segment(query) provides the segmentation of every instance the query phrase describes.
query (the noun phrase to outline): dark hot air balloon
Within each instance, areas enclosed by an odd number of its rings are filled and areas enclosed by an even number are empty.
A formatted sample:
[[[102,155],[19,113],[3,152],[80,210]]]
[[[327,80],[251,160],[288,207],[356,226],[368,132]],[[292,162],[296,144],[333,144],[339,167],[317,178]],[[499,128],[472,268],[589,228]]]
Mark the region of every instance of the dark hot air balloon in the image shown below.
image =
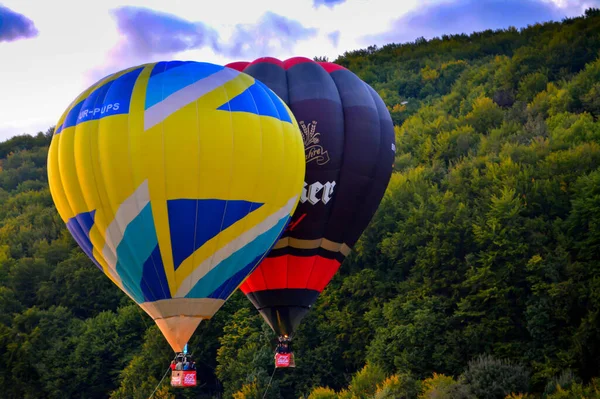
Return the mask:
[[[225,66],[248,74],[262,82],[279,96],[289,106],[300,126],[305,146],[306,174],[300,202],[285,232],[259,266],[240,287],[276,333],[281,336],[291,336],[320,294],[332,278],[374,215],[390,179],[395,152],[395,144],[393,122],[384,103],[376,91],[350,71],[339,65],[327,62],[315,62],[307,58],[295,57],[282,61],[268,56],[251,62],[234,62]]]

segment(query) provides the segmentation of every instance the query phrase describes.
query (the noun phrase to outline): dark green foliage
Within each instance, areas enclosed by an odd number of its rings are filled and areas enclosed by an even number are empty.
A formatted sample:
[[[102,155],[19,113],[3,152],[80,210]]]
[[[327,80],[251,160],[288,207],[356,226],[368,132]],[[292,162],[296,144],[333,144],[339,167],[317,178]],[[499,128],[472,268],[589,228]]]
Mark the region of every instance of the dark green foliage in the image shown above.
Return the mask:
[[[529,389],[552,398],[597,397],[600,368],[600,117],[600,11],[591,9],[582,17],[527,27],[449,36],[348,52],[336,60],[370,83],[386,102],[396,126],[396,157],[391,181],[380,208],[352,252],[302,324],[294,340],[297,369],[276,372],[267,397],[306,398],[317,387],[330,387],[314,393],[327,397],[395,398],[436,397],[455,398],[500,397]],[[2,398],[147,398],[164,375],[173,353],[151,319],[99,271],[74,242],[54,208],[47,185],[46,160],[52,129],[45,134],[18,136],[0,144],[0,385]],[[181,391],[161,387],[161,397],[204,398],[263,395],[273,371],[273,334],[244,296],[237,291],[212,320],[203,322],[189,343],[198,364],[199,388]],[[484,352],[503,362],[488,358],[472,361]]]
[[[527,75],[523,77],[519,83],[518,92],[519,93],[518,98],[519,100],[527,102],[531,102],[536,95],[541,92],[545,90],[547,86],[548,80],[547,74],[540,72],[536,72]]]
[[[25,134],[16,136],[0,144],[0,158],[5,158],[12,153],[25,150],[31,150],[35,148],[42,148],[47,146],[50,144],[52,136],[54,132],[54,126],[45,133],[40,132],[35,136]]]

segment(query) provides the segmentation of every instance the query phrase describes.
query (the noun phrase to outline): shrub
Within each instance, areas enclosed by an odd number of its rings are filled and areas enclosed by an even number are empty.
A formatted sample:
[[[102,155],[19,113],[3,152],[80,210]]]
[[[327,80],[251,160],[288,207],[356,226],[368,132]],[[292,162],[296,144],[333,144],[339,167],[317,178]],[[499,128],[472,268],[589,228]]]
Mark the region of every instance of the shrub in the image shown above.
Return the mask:
[[[394,375],[388,378],[379,386],[374,398],[375,399],[417,399],[419,391],[419,382],[407,374],[401,374],[397,375]]]
[[[512,393],[508,395],[503,399],[533,399],[538,397],[534,396],[533,396],[529,394],[519,393]]]
[[[233,399],[262,399],[257,385],[254,381],[253,383],[243,385],[241,389],[237,392],[233,394]]]
[[[461,377],[462,381],[470,386],[472,392],[478,399],[502,399],[512,393],[527,393],[529,385],[529,374],[525,368],[521,365],[513,363],[507,360],[500,360],[488,355],[485,355],[469,362],[468,367]]]
[[[571,383],[569,387],[564,389],[559,385],[556,387],[556,391],[550,395],[546,396],[546,399],[600,399],[600,391],[598,387],[600,380],[594,378],[589,385],[585,386],[583,384],[575,382]]]
[[[576,377],[571,370],[565,370],[559,375],[552,378],[547,384],[544,391],[544,396],[546,396],[556,392],[558,387],[562,389],[569,389],[574,383],[578,383]]]
[[[422,393],[417,397],[420,399],[475,399],[468,386],[454,380],[454,378],[440,374],[434,373],[432,378],[425,379],[422,383]]]
[[[323,388],[324,387],[320,387],[313,389],[313,390],[307,399],[338,399],[338,396],[335,391],[327,387]]]
[[[338,393],[337,399],[355,399],[355,397],[352,393],[352,392],[346,389],[344,389]]]
[[[368,364],[357,373],[352,378],[349,388],[353,399],[370,399],[375,394],[378,385],[382,383],[386,377],[385,373],[378,365]]]

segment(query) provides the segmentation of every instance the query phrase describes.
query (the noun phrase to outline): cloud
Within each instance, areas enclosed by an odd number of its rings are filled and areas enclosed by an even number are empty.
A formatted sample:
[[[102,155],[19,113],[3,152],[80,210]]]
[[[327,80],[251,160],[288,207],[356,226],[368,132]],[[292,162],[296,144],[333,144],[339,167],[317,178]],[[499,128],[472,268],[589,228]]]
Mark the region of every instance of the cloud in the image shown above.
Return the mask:
[[[8,42],[36,37],[39,33],[32,20],[23,15],[12,10],[4,6],[0,5],[0,42],[4,41]]]
[[[256,24],[240,24],[236,25],[234,32],[229,42],[227,47],[223,46],[222,54],[232,57],[257,57],[271,55],[280,55],[282,51],[291,52],[296,42],[314,37],[318,34],[318,29],[305,27],[299,22],[271,12],[266,12],[259,20]]]
[[[565,15],[571,17],[581,15],[586,9],[591,8],[596,8],[600,7],[600,0],[550,0],[553,4],[565,11]]]
[[[143,57],[156,54],[167,55],[187,50],[200,48],[208,46],[218,51],[218,34],[215,30],[201,22],[191,22],[174,15],[139,7],[125,6],[110,11],[117,22],[117,28],[123,39],[113,51],[112,57],[126,56],[131,57]]]
[[[218,34],[215,30],[201,22],[191,22],[172,14],[165,13],[142,7],[124,6],[109,11],[116,22],[117,29],[121,37],[120,41],[109,51],[106,62],[98,67],[86,72],[86,83],[91,84],[108,75],[130,66],[167,59],[179,52],[206,47],[210,47],[217,51],[219,50],[218,39]]]
[[[579,15],[584,7],[600,3],[598,0],[556,0],[552,2],[541,0],[459,0],[427,5],[416,10],[409,12],[392,23],[392,29],[383,33],[364,36],[361,40],[364,45],[406,42],[412,41],[421,36],[428,39],[445,34],[452,34],[469,33],[491,29],[506,28],[510,26],[522,27],[539,22],[544,22],[552,20],[560,20],[565,17]]]
[[[335,7],[335,6],[343,3],[347,0],[313,0],[313,5],[316,9],[322,5],[331,8]]]
[[[337,48],[338,44],[339,44],[340,32],[341,31],[337,30],[333,32],[332,32],[327,35],[328,39],[329,39],[333,46]]]
[[[202,22],[194,22],[186,20],[175,15],[140,7],[124,6],[110,11],[116,22],[121,39],[109,52],[106,63],[98,68],[88,71],[86,80],[90,84],[109,74],[134,65],[161,60],[167,60],[177,53],[189,50],[209,48],[216,54],[232,58],[241,57],[258,57],[266,55],[278,55],[283,51],[292,51],[296,42],[313,37],[317,34],[317,28],[306,28],[299,22],[271,12],[266,12],[256,23],[235,25],[231,38],[225,41],[221,39],[217,31],[212,27]]]

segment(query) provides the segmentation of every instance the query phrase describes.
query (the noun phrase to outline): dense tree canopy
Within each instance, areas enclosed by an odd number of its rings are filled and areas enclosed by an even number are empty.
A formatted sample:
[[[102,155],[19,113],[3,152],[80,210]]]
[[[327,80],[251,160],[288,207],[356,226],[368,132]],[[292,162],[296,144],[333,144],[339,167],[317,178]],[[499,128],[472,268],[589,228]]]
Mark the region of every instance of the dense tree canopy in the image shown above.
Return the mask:
[[[597,379],[600,375],[600,70],[600,10],[590,9],[581,17],[527,27],[444,37],[350,52],[334,61],[353,70],[383,96],[396,123],[397,154],[392,179],[377,214],[352,253],[303,323],[295,340],[297,368],[275,373],[267,397],[308,398],[503,398],[510,394],[531,392],[551,398],[600,397]],[[71,238],[54,208],[46,182],[46,152],[53,131],[19,136],[0,144],[0,387],[5,398],[147,398],[164,375],[173,353],[150,318],[95,268]],[[273,372],[272,333],[246,298],[237,292],[213,319],[200,325],[190,344],[198,363],[200,387],[183,392],[170,389],[165,382],[154,395],[163,398],[261,398]]]

